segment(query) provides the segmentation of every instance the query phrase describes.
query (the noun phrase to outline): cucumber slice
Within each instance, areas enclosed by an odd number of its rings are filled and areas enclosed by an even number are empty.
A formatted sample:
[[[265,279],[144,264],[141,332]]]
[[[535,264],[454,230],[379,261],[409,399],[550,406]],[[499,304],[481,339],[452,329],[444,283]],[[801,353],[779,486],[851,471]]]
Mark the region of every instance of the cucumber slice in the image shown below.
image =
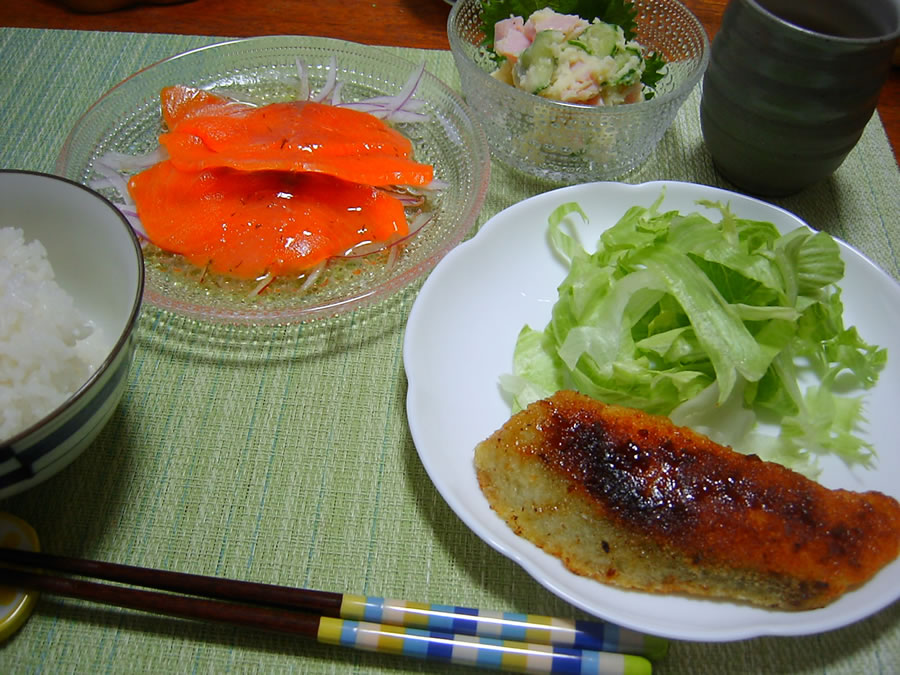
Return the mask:
[[[621,29],[617,26],[597,21],[590,25],[578,36],[578,40],[586,45],[590,54],[600,57],[613,55],[621,38],[619,33]]]
[[[565,39],[565,35],[560,31],[549,30],[539,32],[530,46],[521,53],[514,69],[514,76],[518,87],[532,93],[537,93],[549,86],[557,64],[557,48]]]

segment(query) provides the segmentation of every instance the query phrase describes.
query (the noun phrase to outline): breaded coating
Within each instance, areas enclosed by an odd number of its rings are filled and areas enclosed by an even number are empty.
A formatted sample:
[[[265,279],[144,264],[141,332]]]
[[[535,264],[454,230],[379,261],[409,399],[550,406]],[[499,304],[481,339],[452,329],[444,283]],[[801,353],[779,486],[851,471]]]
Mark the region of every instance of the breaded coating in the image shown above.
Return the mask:
[[[709,596],[785,610],[804,610],[822,607],[871,578],[900,553],[900,503],[883,493],[831,490],[785,467],[736,452],[663,417],[603,403],[574,392],[562,391],[518,413],[475,450],[475,466],[480,486],[494,510],[519,534],[562,560],[571,571],[613,585],[645,591]]]

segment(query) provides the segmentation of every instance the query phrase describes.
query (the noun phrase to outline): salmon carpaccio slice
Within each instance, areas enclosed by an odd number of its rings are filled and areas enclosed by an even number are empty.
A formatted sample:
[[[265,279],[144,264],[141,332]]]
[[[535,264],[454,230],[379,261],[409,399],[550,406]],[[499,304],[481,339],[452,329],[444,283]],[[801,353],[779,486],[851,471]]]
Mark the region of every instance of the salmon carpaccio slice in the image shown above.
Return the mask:
[[[237,107],[248,107],[245,103],[238,102],[198,88],[181,85],[176,85],[163,88],[160,95],[162,116],[168,130],[174,129],[177,124],[190,117],[200,114],[213,115]]]
[[[258,107],[236,102],[198,89],[177,85],[163,90],[161,95],[163,115],[169,130],[159,137],[175,167],[183,171],[196,171],[216,167],[227,167],[247,171],[272,170],[323,173],[355,182],[378,186],[400,185],[425,186],[434,179],[433,167],[412,159],[412,144],[406,137],[373,115],[351,109],[308,101],[276,103]]]
[[[253,280],[268,274],[275,276],[302,274],[326,259],[342,254],[356,245],[371,241],[387,242],[408,234],[408,226],[402,202],[380,189],[317,173],[291,173],[279,171],[244,172],[222,167],[195,172],[180,171],[168,159],[136,175],[129,182],[129,189],[137,205],[138,215],[150,240],[161,249],[182,255],[193,264],[224,275]]]

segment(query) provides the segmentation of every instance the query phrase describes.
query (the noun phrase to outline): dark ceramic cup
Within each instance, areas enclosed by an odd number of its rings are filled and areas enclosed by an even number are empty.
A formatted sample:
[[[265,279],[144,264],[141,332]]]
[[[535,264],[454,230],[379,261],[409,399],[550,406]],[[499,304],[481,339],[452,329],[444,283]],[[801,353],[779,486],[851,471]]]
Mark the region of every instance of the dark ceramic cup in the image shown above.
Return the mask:
[[[724,12],[722,25],[712,44],[711,59],[702,84],[701,121],[704,140],[718,170],[741,190],[764,196],[783,196],[797,192],[831,175],[857,143],[874,110],[891,65],[893,52],[900,39],[900,0],[732,0]]]

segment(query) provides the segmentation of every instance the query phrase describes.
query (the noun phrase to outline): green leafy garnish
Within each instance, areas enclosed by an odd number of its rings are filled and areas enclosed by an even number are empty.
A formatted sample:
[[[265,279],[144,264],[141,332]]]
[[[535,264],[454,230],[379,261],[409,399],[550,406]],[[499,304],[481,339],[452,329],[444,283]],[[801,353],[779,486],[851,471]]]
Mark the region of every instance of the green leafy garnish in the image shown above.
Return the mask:
[[[644,56],[644,62],[645,68],[641,77],[641,82],[649,89],[645,93],[645,100],[649,100],[654,96],[656,84],[665,76],[665,62],[662,56],[657,52],[652,52]]]
[[[618,25],[623,29],[626,39],[633,39],[635,35],[636,19],[637,11],[629,0],[482,0],[482,29],[485,35],[484,45],[490,46],[494,43],[494,24],[513,15],[526,18],[539,9],[549,8],[559,13],[577,15],[589,21],[598,18],[606,23]]]
[[[570,214],[588,220],[576,202],[562,205],[549,216],[549,237],[552,248],[570,267],[544,331],[523,327],[514,351],[514,372],[500,380],[517,410],[562,388],[575,389],[600,400],[666,415],[723,443],[813,476],[818,472],[817,456],[835,454],[848,464],[870,464],[875,451],[856,434],[864,421],[861,395],[846,395],[851,386],[861,390],[873,386],[886,363],[886,350],[866,343],[853,327],[844,327],[840,286],[844,269],[837,243],[826,233],[799,228],[782,236],[772,223],[737,218],[724,204],[700,202],[722,212],[718,223],[698,213],[659,212],[662,196],[649,208],[631,207],[615,226],[603,232],[594,253],[586,251],[567,225]],[[759,422],[772,423],[776,433],[761,433]]]

